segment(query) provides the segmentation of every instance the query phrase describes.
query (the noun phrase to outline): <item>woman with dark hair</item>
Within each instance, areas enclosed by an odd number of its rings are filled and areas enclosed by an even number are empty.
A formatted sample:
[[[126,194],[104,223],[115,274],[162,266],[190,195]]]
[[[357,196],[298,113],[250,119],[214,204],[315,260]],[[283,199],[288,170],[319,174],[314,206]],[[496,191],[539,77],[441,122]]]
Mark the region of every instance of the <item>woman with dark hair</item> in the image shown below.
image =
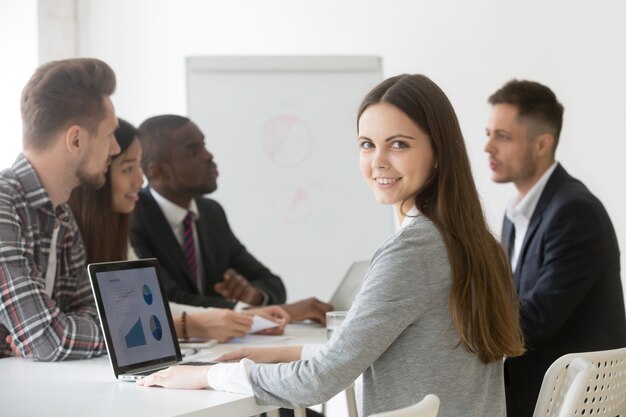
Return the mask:
[[[118,127],[115,132],[115,137],[121,149],[120,153],[114,156],[107,171],[105,183],[101,188],[85,187],[76,188],[71,195],[68,203],[76,219],[83,238],[87,263],[125,260],[129,257],[129,244],[128,231],[130,227],[130,214],[134,208],[134,202],[143,182],[143,174],[139,163],[141,158],[141,146],[137,137],[136,129],[125,120],[118,118]],[[128,183],[126,192],[115,195],[112,188],[119,188],[124,183]]]
[[[130,213],[134,210],[143,181],[143,173],[141,167],[141,145],[135,128],[125,120],[118,118],[119,126],[115,132],[115,137],[121,149],[120,153],[114,156],[107,172],[105,185],[98,189],[84,187],[76,188],[71,195],[68,203],[75,217],[83,238],[87,263],[115,261],[137,258],[129,244],[130,222]],[[252,325],[254,313],[277,322],[278,327],[264,332],[268,334],[282,334],[289,315],[279,307],[274,306],[248,310],[244,313],[238,313],[228,309],[204,308],[170,303],[177,335],[184,338],[195,337],[206,339],[215,339],[221,342],[245,335]]]
[[[489,230],[482,211],[459,124],[451,104],[441,89],[424,75],[401,75],[382,82],[366,96],[358,112],[358,143],[360,150],[360,170],[378,202],[394,206],[401,228],[375,251],[359,293],[343,324],[321,348],[313,346],[261,349],[243,349],[224,356],[222,360],[242,359],[239,364],[220,364],[202,369],[187,367],[173,367],[139,381],[139,385],[187,388],[203,388],[209,386],[215,389],[254,393],[258,402],[296,408],[326,401],[363,374],[363,415],[406,407],[432,392],[441,398],[440,416],[505,416],[503,357],[523,354],[523,337],[519,326],[517,301],[510,271],[504,252]],[[268,365],[254,362],[289,362]]]

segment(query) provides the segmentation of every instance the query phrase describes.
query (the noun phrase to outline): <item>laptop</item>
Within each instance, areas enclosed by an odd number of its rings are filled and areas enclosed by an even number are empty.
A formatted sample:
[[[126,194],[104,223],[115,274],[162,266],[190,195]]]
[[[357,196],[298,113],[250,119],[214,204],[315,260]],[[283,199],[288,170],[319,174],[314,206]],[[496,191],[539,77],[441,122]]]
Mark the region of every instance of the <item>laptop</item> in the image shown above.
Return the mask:
[[[157,259],[142,259],[140,260],[89,264],[87,268],[112,368],[116,378],[123,381],[134,381],[162,369],[181,363],[206,365],[211,362],[182,362],[182,356],[176,335],[172,317],[165,293]]]
[[[357,261],[352,264],[334,293],[329,302],[336,311],[345,311],[349,310],[354,299],[360,290],[362,281],[369,267],[369,261]]]

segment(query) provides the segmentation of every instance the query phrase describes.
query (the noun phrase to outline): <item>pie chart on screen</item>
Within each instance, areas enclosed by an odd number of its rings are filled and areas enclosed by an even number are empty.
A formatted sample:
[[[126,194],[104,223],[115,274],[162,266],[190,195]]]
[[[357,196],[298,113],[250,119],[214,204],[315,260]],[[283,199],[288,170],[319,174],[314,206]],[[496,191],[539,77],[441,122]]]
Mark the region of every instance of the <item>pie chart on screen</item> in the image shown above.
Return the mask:
[[[150,330],[153,337],[158,341],[160,341],[162,337],[163,333],[162,329],[161,324],[157,317],[153,315],[150,319]]]
[[[145,301],[148,305],[151,305],[153,301],[153,297],[152,292],[149,286],[145,284],[144,283],[142,290],[142,294]]]

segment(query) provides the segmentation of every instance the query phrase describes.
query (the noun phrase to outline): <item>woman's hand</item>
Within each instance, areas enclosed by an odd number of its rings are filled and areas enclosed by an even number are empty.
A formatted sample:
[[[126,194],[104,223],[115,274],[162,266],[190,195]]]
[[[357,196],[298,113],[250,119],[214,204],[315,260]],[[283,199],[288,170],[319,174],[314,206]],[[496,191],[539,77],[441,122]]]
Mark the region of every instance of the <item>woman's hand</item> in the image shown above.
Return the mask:
[[[273,363],[288,362],[300,360],[301,356],[302,346],[288,346],[284,347],[252,348],[244,348],[231,352],[225,354],[216,359],[216,361],[228,362],[229,361],[238,361],[244,358],[247,358],[257,363]]]
[[[207,376],[207,372],[210,366],[186,366],[175,366],[156,372],[136,382],[137,386],[160,386],[165,388],[186,389],[203,389],[208,387]]]
[[[244,314],[250,315],[252,316],[257,315],[274,322],[278,324],[278,327],[268,329],[258,332],[258,334],[271,335],[283,335],[286,324],[290,321],[290,315],[282,308],[278,306],[266,306],[268,307],[251,308],[244,311]]]

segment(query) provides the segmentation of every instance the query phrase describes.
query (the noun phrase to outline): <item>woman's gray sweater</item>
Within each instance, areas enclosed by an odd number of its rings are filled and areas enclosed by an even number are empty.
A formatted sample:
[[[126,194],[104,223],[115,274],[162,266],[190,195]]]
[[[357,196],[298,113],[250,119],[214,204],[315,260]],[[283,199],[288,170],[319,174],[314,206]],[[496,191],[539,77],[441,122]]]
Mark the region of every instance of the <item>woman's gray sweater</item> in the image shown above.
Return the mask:
[[[250,379],[254,393],[259,403],[295,408],[323,403],[347,387],[362,373],[363,377],[363,408],[365,415],[401,408],[416,403],[429,393],[437,394],[441,401],[439,416],[444,417],[466,416],[499,417],[505,416],[505,403],[502,361],[486,365],[474,354],[469,353],[460,343],[460,338],[452,322],[448,306],[451,281],[451,270],[446,248],[439,232],[429,219],[420,214],[412,222],[382,244],[374,255],[360,291],[352,306],[342,327],[334,332],[332,339],[311,359],[279,364],[255,364],[250,371]]]

